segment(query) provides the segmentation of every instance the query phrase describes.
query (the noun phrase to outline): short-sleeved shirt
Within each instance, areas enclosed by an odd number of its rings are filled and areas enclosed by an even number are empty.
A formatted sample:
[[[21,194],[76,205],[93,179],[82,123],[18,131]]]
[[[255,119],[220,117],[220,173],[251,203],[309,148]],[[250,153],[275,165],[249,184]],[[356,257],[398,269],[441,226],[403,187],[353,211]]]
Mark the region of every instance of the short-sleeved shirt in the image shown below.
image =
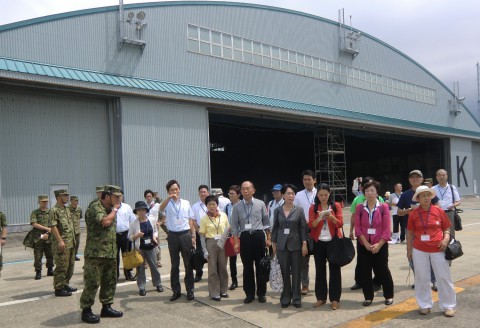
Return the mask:
[[[262,230],[270,228],[270,224],[266,208],[264,202],[256,198],[252,198],[252,200],[248,203],[243,200],[237,203],[233,206],[231,222],[232,235],[240,235],[242,231],[251,230]],[[246,224],[251,224],[251,228],[247,230]]]
[[[215,238],[216,235],[222,235],[227,227],[229,227],[228,219],[225,213],[219,211],[219,215],[214,218],[207,215],[203,216],[200,221],[200,227],[199,232],[205,235],[206,238]]]
[[[436,192],[437,196],[439,199],[439,203],[440,207],[444,210],[448,210],[449,207],[453,205],[452,188],[453,190],[453,195],[455,199],[455,202],[460,200],[460,196],[456,187],[447,183],[446,187],[442,187],[438,184],[433,187],[433,188]],[[451,185],[452,189],[450,187]]]
[[[32,211],[30,218],[30,222],[32,225],[35,223],[39,224],[45,227],[49,227],[50,226],[49,221],[49,208],[44,211],[43,211],[39,208]],[[35,242],[44,240],[40,239],[40,235],[45,233],[45,231],[43,230],[38,229],[34,228],[35,232],[34,238]],[[48,239],[44,242],[48,243],[52,243],[53,238],[52,234],[50,234]]]
[[[351,205],[350,210],[350,211],[352,214],[355,213],[357,205],[362,204],[366,199],[366,197],[362,194],[361,194],[354,198],[354,199]],[[379,196],[378,199],[380,203],[384,203],[384,199],[383,198]]]
[[[78,206],[75,208],[74,209],[72,205],[70,205],[67,207],[70,212],[74,225],[74,233],[76,234],[80,234],[80,221],[83,216],[83,210]]]
[[[87,236],[84,256],[90,258],[116,258],[117,254],[116,237],[116,217],[108,227],[104,227],[102,224],[103,219],[109,214],[111,213],[111,209],[107,209],[99,199],[98,201],[93,202],[87,210],[85,215],[85,219],[87,231]]]
[[[3,229],[3,228],[8,226],[6,217],[4,213],[2,212],[0,212],[0,233]]]
[[[200,222],[202,217],[205,216],[208,210],[205,204],[201,200],[199,201],[193,205],[192,204],[192,209],[197,225],[200,226]]]
[[[443,231],[449,230],[451,224],[449,219],[446,215],[444,211],[435,206],[430,206],[430,213],[429,213],[420,207],[410,212],[407,227],[408,230],[414,233],[413,247],[421,251],[430,253],[439,252],[438,244],[444,239]],[[425,235],[429,235],[429,241],[422,241],[420,237],[425,234]]]
[[[61,238],[65,244],[65,248],[74,248],[75,244],[74,224],[69,211],[65,206],[60,206],[57,204],[51,208],[49,212],[49,227],[57,227]],[[57,241],[52,244],[57,246]]]
[[[403,192],[398,201],[397,206],[397,212],[399,208],[400,209],[407,209],[411,208],[412,204],[414,205],[418,205],[419,203],[413,200],[413,195],[414,197],[415,191],[412,189],[406,190],[408,191]],[[438,198],[434,197],[431,201],[432,204],[436,204],[438,202]],[[408,218],[409,216],[408,214],[403,216],[397,216],[400,218]]]
[[[317,190],[318,189],[314,188],[309,192],[305,189],[296,193],[294,203],[295,206],[301,207],[304,211],[305,218],[308,223],[308,221],[309,211],[310,207],[314,202],[317,192]]]
[[[166,225],[168,230],[174,232],[179,232],[184,231],[190,229],[189,220],[194,219],[194,215],[192,209],[188,200],[180,199],[180,201],[175,202],[172,200],[170,200],[164,210],[166,219]]]
[[[394,203],[397,204],[402,194],[401,192],[398,194],[394,192],[390,196],[390,198],[388,202],[391,206],[392,207],[391,214],[393,215],[397,215],[398,213],[398,207],[397,205],[393,205]]]

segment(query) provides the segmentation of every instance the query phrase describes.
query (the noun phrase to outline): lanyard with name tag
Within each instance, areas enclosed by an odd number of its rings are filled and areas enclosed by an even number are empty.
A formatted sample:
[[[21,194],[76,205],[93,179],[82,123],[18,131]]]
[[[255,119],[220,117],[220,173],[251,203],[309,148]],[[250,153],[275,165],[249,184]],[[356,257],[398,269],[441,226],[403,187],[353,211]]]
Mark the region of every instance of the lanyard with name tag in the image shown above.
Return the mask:
[[[170,200],[171,203],[174,210],[175,215],[176,213],[175,225],[180,226],[184,224],[184,221],[182,220],[181,213],[181,198],[179,201],[179,206],[177,207],[173,201],[174,200]]]
[[[421,235],[421,241],[430,241],[430,235],[428,235],[426,231],[427,229],[428,221],[430,213],[431,207],[430,205],[429,207],[425,221],[424,223],[423,218],[423,216],[421,212],[422,211],[419,211],[419,215],[422,225],[424,229],[424,234]]]
[[[369,220],[370,228],[368,228],[367,232],[369,235],[373,235],[376,233],[376,229],[374,227],[373,229],[374,216],[376,209],[377,206],[375,205],[372,212],[369,208],[367,204],[367,208],[369,216]]]
[[[222,237],[221,236],[219,233],[219,229],[221,217],[219,215],[218,225],[215,225],[215,224],[211,217],[209,216],[211,215],[208,215],[209,219],[213,225],[216,229],[216,234],[214,235],[214,239],[217,240],[218,240]]]
[[[295,209],[295,205],[290,211],[288,215],[288,216],[285,217],[285,221],[287,226],[288,227],[284,228],[284,233],[285,235],[289,235],[290,231],[289,226],[289,222],[288,220],[292,213]]]

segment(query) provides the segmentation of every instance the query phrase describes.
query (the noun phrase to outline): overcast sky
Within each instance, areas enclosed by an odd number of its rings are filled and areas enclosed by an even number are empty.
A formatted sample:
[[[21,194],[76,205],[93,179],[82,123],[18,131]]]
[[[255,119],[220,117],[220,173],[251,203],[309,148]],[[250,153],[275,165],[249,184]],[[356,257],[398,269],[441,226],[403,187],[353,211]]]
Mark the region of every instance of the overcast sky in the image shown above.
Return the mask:
[[[429,70],[451,89],[454,81],[460,82],[460,96],[466,97],[465,104],[478,117],[477,78],[476,64],[480,59],[480,0],[307,0],[256,0],[254,1],[241,1],[291,9],[300,11],[338,21],[338,9],[344,8],[346,21],[351,14],[354,27],[375,37],[398,49],[412,58]],[[42,16],[88,8],[118,5],[119,1],[113,0],[0,0],[0,25]],[[145,2],[152,2],[144,0],[124,0],[125,4]]]

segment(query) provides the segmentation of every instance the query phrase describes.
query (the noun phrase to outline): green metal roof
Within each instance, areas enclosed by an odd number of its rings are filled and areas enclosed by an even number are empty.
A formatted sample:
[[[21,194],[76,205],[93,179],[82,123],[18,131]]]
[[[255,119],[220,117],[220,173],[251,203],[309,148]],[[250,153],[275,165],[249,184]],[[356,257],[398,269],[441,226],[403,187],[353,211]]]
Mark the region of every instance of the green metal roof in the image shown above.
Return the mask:
[[[21,73],[38,76],[46,76],[61,79],[79,81],[95,84],[99,84],[154,91],[205,98],[237,102],[247,104],[251,104],[320,114],[338,118],[371,122],[378,124],[418,129],[437,133],[441,132],[446,135],[453,134],[479,138],[480,132],[466,130],[417,122],[357,112],[347,110],[291,101],[229,91],[188,85],[142,78],[124,76],[76,68],[34,62],[4,57],[0,57],[0,71],[5,71]]]

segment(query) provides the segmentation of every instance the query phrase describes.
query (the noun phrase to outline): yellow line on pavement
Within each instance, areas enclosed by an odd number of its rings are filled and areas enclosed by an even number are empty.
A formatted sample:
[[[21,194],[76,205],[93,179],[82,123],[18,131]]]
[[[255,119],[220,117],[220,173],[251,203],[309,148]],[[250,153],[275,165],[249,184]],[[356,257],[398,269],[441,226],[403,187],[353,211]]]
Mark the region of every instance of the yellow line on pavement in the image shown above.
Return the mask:
[[[374,327],[395,318],[419,309],[417,304],[415,298],[410,298],[402,302],[385,308],[355,319],[340,325],[336,327],[347,328],[367,328]],[[455,292],[459,293],[472,286],[480,284],[480,275],[476,275],[462,280],[455,283]],[[438,293],[433,293],[432,297],[434,302],[438,302]]]

